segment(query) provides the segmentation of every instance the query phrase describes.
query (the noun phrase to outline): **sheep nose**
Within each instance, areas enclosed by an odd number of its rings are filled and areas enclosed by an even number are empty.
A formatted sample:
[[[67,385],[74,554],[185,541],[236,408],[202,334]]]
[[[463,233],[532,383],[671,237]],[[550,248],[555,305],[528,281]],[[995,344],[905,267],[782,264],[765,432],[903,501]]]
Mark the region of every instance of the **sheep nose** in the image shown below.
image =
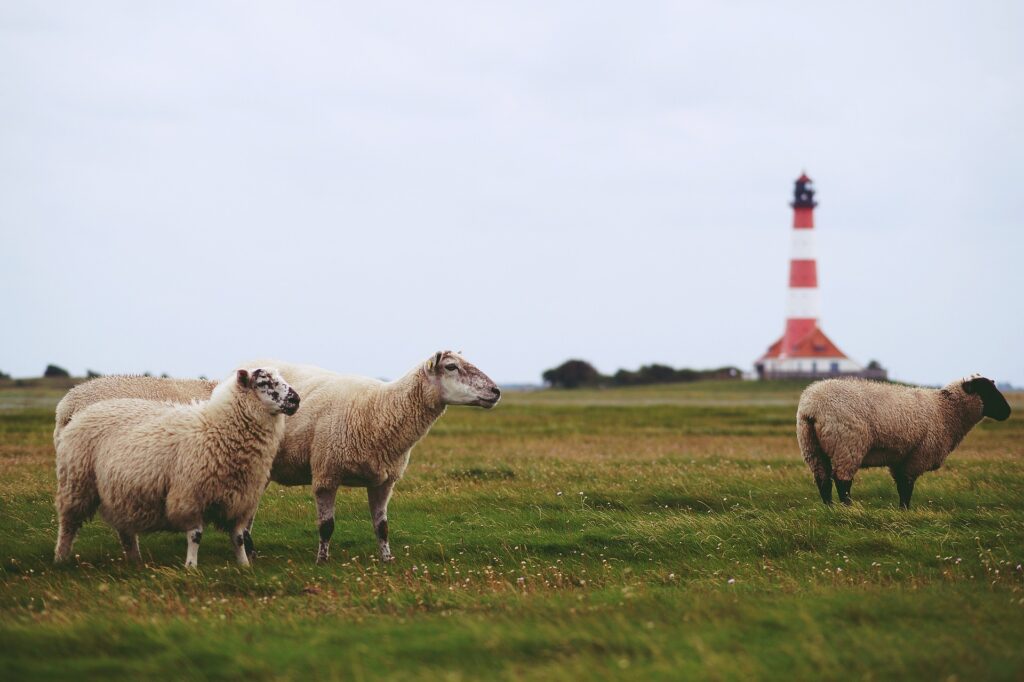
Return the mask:
[[[499,388],[495,386],[496,387],[492,387],[492,392],[496,398],[497,397],[500,396],[501,392]]]
[[[294,389],[289,389],[289,390],[286,396],[284,410],[285,414],[290,415],[294,414],[298,409],[300,403],[300,399],[297,393]]]

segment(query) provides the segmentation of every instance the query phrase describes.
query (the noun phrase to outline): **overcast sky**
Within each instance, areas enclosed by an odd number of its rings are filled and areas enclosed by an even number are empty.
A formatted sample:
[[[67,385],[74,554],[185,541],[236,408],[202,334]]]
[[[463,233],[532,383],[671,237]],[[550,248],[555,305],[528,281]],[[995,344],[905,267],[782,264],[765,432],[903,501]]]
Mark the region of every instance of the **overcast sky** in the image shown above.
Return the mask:
[[[604,372],[651,362],[698,367],[751,364],[784,329],[793,181],[805,168],[818,188],[817,231],[823,329],[855,360],[879,359],[899,379],[937,384],[976,371],[1024,386],[1024,11],[1020,2],[937,3],[625,3],[616,11],[591,3],[45,3],[25,1],[0,4],[0,251],[3,255],[0,369],[16,376],[39,375],[48,362],[71,370],[223,376],[246,357],[269,356],[375,376],[395,377],[440,348],[457,349],[501,382],[539,381],[541,371],[573,356],[588,359]]]

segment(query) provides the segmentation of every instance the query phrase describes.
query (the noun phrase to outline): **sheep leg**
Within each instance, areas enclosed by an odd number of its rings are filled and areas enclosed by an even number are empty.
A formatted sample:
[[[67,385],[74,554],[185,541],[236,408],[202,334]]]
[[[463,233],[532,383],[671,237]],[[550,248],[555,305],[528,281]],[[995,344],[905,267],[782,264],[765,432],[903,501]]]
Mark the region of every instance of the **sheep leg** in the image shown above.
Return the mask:
[[[245,522],[237,525],[231,533],[232,543],[235,550],[236,560],[239,566],[248,567],[251,565],[247,555],[245,537]]]
[[[812,468],[815,481],[817,485],[822,502],[827,505],[831,505],[833,501],[833,492],[832,469],[830,460],[824,456],[818,456]]]
[[[832,505],[832,470],[831,461],[822,449],[816,435],[814,419],[798,414],[797,423],[797,436],[800,449],[804,459],[811,471],[823,502],[827,505]]]
[[[83,520],[68,516],[61,519],[59,527],[57,544],[55,548],[54,563],[60,563],[66,561],[70,558],[72,548],[78,532],[83,524]]]
[[[255,547],[252,538],[251,531],[255,518],[255,512],[249,519],[243,532],[244,545],[246,549],[250,561],[254,560],[256,555]]]
[[[252,538],[251,533],[255,518],[256,511],[248,520],[244,534],[246,544],[245,545],[250,561],[251,561],[255,558],[256,552]],[[265,496],[267,488],[269,488],[270,481],[268,480],[263,493]]]
[[[118,531],[118,536],[124,553],[127,560],[133,563],[141,563],[141,555],[139,545],[138,534],[126,533]]]
[[[900,507],[905,510],[909,509],[914,486],[916,479],[908,474],[905,467],[901,465],[890,467],[890,473],[896,484],[900,502]]]
[[[187,541],[187,553],[185,567],[196,567],[198,560],[198,553],[203,531],[203,526],[200,522],[198,525],[186,533]]]
[[[394,482],[390,481],[380,486],[372,486],[367,488],[371,518],[378,542],[379,552],[381,559],[386,562],[395,560],[390,549],[388,535],[389,531],[387,519],[387,506],[393,490]]]
[[[85,477],[69,471],[67,466],[61,464],[59,452],[58,454],[58,482],[56,500],[57,515],[59,520],[58,538],[55,549],[54,563],[62,563],[70,558],[73,545],[78,533],[85,521],[93,516],[100,505],[100,501],[93,476]]]
[[[318,518],[319,546],[316,560],[317,564],[325,562],[329,559],[329,550],[330,540],[334,530],[334,524],[335,502],[337,491],[336,487],[332,489],[317,489],[315,494]]]
[[[848,480],[843,480],[835,476],[835,486],[841,503],[847,506],[852,505],[851,489],[853,483],[852,479]]]

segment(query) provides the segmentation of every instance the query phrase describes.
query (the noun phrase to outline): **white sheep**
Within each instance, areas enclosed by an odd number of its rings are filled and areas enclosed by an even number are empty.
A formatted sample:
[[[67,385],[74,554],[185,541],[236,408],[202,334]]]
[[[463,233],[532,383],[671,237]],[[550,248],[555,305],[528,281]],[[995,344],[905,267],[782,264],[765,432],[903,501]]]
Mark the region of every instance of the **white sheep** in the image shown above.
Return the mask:
[[[249,565],[246,544],[251,545],[246,529],[268,481],[271,465],[284,433],[284,414],[294,414],[300,402],[297,394],[274,369],[241,369],[216,387],[205,403],[176,404],[129,398],[102,400],[75,412],[56,440],[57,480],[56,504],[59,528],[54,561],[67,561],[80,526],[97,511],[117,532],[127,558],[139,561],[138,533],[160,530],[186,531],[188,544],[186,566],[195,566],[204,523],[213,523],[231,534],[238,564]]]
[[[986,416],[1001,421],[1010,417],[1010,407],[991,379],[973,375],[938,389],[914,388],[900,385],[853,379],[832,379],[814,383],[801,394],[797,414],[797,433],[800,449],[813,475],[824,503],[831,504],[833,479],[841,501],[848,505],[852,503],[850,492],[855,474],[862,467],[888,467],[896,484],[902,509],[909,508],[915,480],[924,472],[938,469],[971,429]]]
[[[339,486],[367,487],[371,517],[382,560],[391,561],[387,508],[394,487],[405,472],[412,449],[450,405],[470,405],[492,409],[501,398],[497,385],[474,365],[452,351],[440,351],[401,378],[389,383],[365,377],[341,375],[317,367],[279,363],[281,374],[307,397],[302,414],[290,420],[271,474],[272,480],[284,485],[312,485],[317,507],[319,536],[318,563],[329,559],[329,544],[334,528],[335,499]]]
[[[491,408],[499,401],[500,391],[491,379],[455,352],[440,351],[394,382],[339,374],[315,367],[268,361],[278,366],[284,378],[304,396],[302,412],[286,422],[285,436],[273,465],[272,480],[284,485],[312,485],[317,507],[319,536],[318,563],[329,559],[329,542],[334,530],[334,508],[338,486],[366,487],[372,521],[382,560],[392,560],[388,537],[387,508],[394,486],[406,470],[411,450],[450,405],[471,405]],[[171,380],[179,386],[168,387],[164,399],[177,400],[180,394],[204,391],[202,382],[191,380]],[[128,383],[107,386],[102,395],[109,396],[109,390],[135,391]],[[76,409],[80,409],[85,400],[74,400]],[[74,421],[74,412],[65,416]]]

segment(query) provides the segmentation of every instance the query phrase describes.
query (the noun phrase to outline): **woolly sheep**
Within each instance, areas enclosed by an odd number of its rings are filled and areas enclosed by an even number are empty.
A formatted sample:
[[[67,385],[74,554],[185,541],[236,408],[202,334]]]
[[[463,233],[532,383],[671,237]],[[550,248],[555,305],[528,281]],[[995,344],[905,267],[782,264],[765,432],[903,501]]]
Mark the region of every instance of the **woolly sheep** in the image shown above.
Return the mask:
[[[319,536],[318,563],[329,559],[329,544],[334,528],[334,508],[338,486],[367,487],[371,519],[378,543],[380,558],[391,561],[387,508],[394,487],[405,472],[412,449],[450,405],[470,405],[492,409],[499,401],[500,391],[496,384],[474,365],[452,351],[440,351],[398,380],[387,382],[364,377],[341,375],[317,367],[279,363],[281,374],[308,398],[300,415],[288,422],[286,433],[272,471],[272,480],[284,485],[312,485],[317,507]]]
[[[204,523],[211,522],[231,533],[238,563],[248,566],[246,527],[267,484],[272,462],[284,432],[284,414],[294,414],[300,402],[297,394],[274,369],[241,369],[216,387],[207,401],[182,405],[130,398],[102,400],[76,411],[57,439],[56,453],[58,481],[56,503],[59,525],[55,562],[67,561],[80,526],[97,511],[117,532],[128,559],[140,561],[138,533],[160,530],[186,531],[188,544],[186,566],[195,566]]]
[[[824,504],[831,504],[833,479],[841,502],[848,505],[852,503],[850,491],[855,474],[862,467],[888,467],[896,484],[902,509],[909,508],[915,480],[924,472],[938,469],[971,429],[986,416],[1001,421],[1010,417],[1010,407],[991,379],[973,375],[938,389],[917,388],[855,379],[830,379],[812,384],[801,394],[797,414],[797,433],[800,449],[813,475]]]
[[[470,405],[492,408],[501,396],[496,384],[475,366],[452,351],[440,351],[395,382],[339,374],[315,367],[274,362],[286,380],[304,395],[302,412],[286,422],[286,432],[272,469],[272,480],[284,485],[312,485],[317,505],[319,544],[317,562],[329,559],[329,544],[334,528],[334,507],[338,486],[367,487],[371,518],[382,560],[392,560],[388,537],[387,508],[394,486],[406,470],[411,450],[450,405]],[[178,393],[204,390],[200,382],[191,380],[174,380],[180,387],[169,388],[163,399],[177,400]]]
[[[180,403],[207,400],[216,386],[216,382],[204,380],[188,381],[178,381],[171,379],[140,376],[118,376],[114,375],[92,379],[71,389],[57,405],[55,418],[54,443],[56,447],[60,433],[70,420],[73,414],[84,407],[108,398],[132,398]]]

